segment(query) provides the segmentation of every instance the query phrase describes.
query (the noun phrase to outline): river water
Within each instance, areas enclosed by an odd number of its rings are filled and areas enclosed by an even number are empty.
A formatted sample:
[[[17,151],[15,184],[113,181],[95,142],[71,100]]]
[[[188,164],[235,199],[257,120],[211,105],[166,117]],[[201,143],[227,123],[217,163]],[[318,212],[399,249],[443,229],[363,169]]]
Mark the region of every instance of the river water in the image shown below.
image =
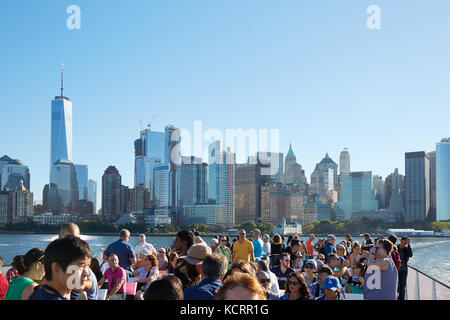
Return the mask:
[[[413,256],[409,261],[409,265],[414,267],[444,283],[450,286],[450,238],[439,238],[426,237],[422,238],[411,238],[411,245],[413,252]],[[4,261],[4,265],[9,265],[16,255],[24,254],[30,249],[34,247],[39,247],[45,249],[49,242],[57,238],[57,236],[40,234],[0,234],[0,255]],[[117,240],[118,236],[88,235],[84,235],[81,237],[89,243],[93,251],[94,255],[100,255],[100,248],[105,248],[111,243]],[[158,248],[171,246],[173,242],[173,236],[147,236],[147,241],[153,244]],[[132,236],[129,242],[133,247],[138,243],[138,236]],[[211,238],[204,237],[204,239],[209,245]],[[353,239],[362,242],[362,238],[356,237]],[[337,243],[343,239],[338,237]],[[301,237],[302,240],[306,240],[306,237]]]

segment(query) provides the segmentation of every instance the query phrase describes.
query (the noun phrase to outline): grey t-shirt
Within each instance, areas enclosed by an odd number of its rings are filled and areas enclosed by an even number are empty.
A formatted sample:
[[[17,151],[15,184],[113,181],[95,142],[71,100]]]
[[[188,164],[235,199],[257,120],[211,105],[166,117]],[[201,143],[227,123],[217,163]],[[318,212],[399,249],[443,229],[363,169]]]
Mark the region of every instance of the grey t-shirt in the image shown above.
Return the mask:
[[[388,257],[389,263],[389,268],[386,270],[382,270],[375,266],[369,266],[365,274],[364,279],[364,300],[397,300],[398,272],[394,263],[390,257]]]

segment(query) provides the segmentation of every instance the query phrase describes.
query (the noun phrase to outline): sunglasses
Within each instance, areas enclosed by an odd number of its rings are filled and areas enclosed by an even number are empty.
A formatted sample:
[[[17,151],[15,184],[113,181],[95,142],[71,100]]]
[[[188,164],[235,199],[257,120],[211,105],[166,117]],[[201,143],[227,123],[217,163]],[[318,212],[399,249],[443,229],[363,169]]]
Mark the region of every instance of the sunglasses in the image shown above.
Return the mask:
[[[297,281],[288,281],[288,285],[295,285],[293,286],[299,285],[299,282]]]
[[[312,265],[306,265],[305,268],[308,269],[314,269],[314,266]]]
[[[226,240],[222,239],[224,240],[219,240],[222,242],[226,242]]]
[[[259,279],[259,282],[262,284],[271,282],[270,281],[270,279]]]

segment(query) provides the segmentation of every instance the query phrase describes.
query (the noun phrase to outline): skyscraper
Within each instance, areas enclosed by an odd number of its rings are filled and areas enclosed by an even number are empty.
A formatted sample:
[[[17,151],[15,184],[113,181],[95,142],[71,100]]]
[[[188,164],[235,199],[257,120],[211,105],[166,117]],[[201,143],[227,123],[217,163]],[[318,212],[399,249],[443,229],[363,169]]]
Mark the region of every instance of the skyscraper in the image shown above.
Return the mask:
[[[88,166],[86,165],[75,164],[74,166],[76,171],[77,179],[79,194],[79,199],[82,200],[87,200],[88,198]]]
[[[105,171],[102,177],[102,216],[105,221],[117,221],[124,212],[121,212],[121,176],[117,168],[113,166],[109,166]]]
[[[93,209],[95,215],[97,212],[97,182],[93,180],[89,179],[88,184],[88,196],[87,200],[93,203]]]
[[[344,148],[340,155],[339,169],[339,173],[341,176],[345,173],[349,173],[350,171],[350,155],[348,151],[348,148]]]
[[[377,175],[376,174],[373,178],[373,188],[375,191],[375,198],[378,202],[378,207],[379,209],[386,208],[385,197],[385,184],[382,177]]]
[[[305,192],[307,188],[307,179],[305,175],[305,171],[303,170],[301,165],[297,163],[296,157],[292,149],[291,143],[289,150],[285,158],[285,163],[284,168],[285,170],[282,181],[285,184],[297,184],[301,186]]]
[[[67,97],[63,96],[63,70],[61,70],[61,91],[60,96],[56,96],[52,102],[51,125],[51,146],[50,165],[50,169],[57,160],[61,159],[72,160],[72,104]]]
[[[226,214],[222,215],[218,218],[218,223],[228,227],[235,224],[235,162],[235,154],[231,153],[229,149],[221,151],[220,141],[215,141],[209,145],[208,196],[208,202],[211,204],[225,205],[227,208]]]
[[[176,202],[178,206],[187,205],[195,205],[206,204],[208,203],[207,192],[207,163],[203,163],[201,158],[192,157],[182,157],[182,163],[178,167],[176,171],[177,195],[177,200]]]
[[[25,166],[20,160],[16,159],[12,159],[5,155],[4,157],[0,158],[0,190],[7,188],[10,190],[14,190],[21,185],[22,180],[24,184],[24,186],[28,191],[30,188],[30,174],[28,166]]]
[[[405,170],[406,192],[405,222],[409,222],[417,220],[421,220],[422,221],[427,219],[429,213],[430,203],[430,189],[429,176],[430,172],[429,167],[429,157],[425,152],[421,151],[422,152],[415,152],[405,153]]]
[[[346,219],[351,219],[353,213],[376,211],[378,210],[378,202],[375,198],[375,191],[373,188],[372,172],[368,171],[369,172],[356,172],[344,173],[342,177],[342,188],[339,192],[339,200],[336,204],[336,219],[342,221]]]
[[[390,175],[390,190],[389,207],[392,213],[396,218],[396,220],[404,220],[404,215],[403,196],[402,196],[404,181],[404,177],[398,173],[398,168],[396,168],[393,174]]]
[[[75,168],[74,164],[70,161],[65,159],[60,159],[52,165],[50,180],[51,185],[56,186],[58,194],[62,202],[64,207],[68,206],[72,202],[79,200],[78,186],[77,181],[77,177]]]
[[[436,221],[436,168],[436,151],[433,151],[428,153],[429,158],[430,162],[430,174],[429,172],[430,180],[430,203],[429,216],[430,220],[435,221]]]
[[[436,145],[436,213],[436,220],[439,221],[446,220],[450,219],[450,138],[440,140],[442,141]]]

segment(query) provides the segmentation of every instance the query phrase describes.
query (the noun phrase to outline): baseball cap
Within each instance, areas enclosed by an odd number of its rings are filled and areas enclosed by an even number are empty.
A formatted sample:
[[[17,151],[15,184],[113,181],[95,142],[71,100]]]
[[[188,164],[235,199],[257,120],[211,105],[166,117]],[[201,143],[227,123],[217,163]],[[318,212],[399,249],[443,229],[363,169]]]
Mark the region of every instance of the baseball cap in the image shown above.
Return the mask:
[[[211,243],[213,243],[217,244],[220,242],[216,239],[214,237],[211,241]]]
[[[333,276],[329,276],[325,279],[323,287],[325,289],[330,289],[334,291],[336,291],[339,287],[340,289],[340,284],[338,278],[337,278]]]
[[[328,237],[328,239],[336,239],[335,235],[331,234],[329,234]]]
[[[211,248],[205,245],[200,243],[201,244],[193,244],[189,249],[186,256],[179,257],[189,263],[194,265],[198,265],[202,263],[204,259],[207,255],[212,253],[212,252]]]
[[[309,264],[309,265],[313,265],[314,268],[317,268],[317,264],[315,260],[309,259],[311,260],[307,260],[305,264],[305,266]]]

